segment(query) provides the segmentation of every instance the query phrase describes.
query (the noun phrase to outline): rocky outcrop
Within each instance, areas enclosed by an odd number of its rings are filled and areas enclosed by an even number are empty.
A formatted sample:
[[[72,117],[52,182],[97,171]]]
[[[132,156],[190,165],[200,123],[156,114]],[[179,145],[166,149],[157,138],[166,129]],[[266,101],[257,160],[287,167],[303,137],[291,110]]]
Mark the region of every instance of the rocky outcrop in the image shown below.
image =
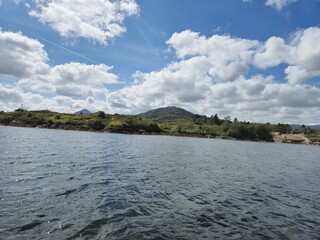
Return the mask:
[[[273,135],[273,139],[275,142],[282,143],[288,143],[305,144],[310,144],[310,140],[303,134],[282,134],[277,132],[273,132],[272,135]]]

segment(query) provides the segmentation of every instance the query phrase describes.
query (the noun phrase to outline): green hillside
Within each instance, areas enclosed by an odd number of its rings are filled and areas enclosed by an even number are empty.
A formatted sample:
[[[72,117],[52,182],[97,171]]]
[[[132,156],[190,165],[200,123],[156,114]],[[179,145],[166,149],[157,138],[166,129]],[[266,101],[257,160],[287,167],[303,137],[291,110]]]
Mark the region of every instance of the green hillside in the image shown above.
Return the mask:
[[[273,133],[282,134],[300,133],[311,137],[311,143],[316,143],[320,141],[320,137],[319,132],[305,126],[298,129],[292,130],[291,126],[287,124],[272,124],[268,123],[264,124],[258,123],[241,122],[236,119],[233,122],[228,116],[221,120],[216,113],[210,117],[194,114],[183,109],[175,107],[168,107],[152,110],[135,116],[129,115],[111,114],[107,114],[101,111],[89,114],[71,114],[52,112],[47,110],[39,111],[27,111],[22,109],[18,109],[13,112],[0,112],[0,124],[10,126],[30,127],[71,130],[108,132],[132,134],[154,134],[216,138],[261,141],[274,141]]]

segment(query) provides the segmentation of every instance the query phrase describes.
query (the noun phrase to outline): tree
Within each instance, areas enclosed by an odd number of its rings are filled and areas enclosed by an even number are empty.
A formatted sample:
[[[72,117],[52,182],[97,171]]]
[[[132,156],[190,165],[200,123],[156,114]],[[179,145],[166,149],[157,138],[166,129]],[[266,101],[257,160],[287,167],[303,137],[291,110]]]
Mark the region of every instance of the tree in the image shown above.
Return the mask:
[[[278,123],[275,127],[274,125],[273,131],[278,132],[280,132],[282,134],[290,133],[291,131],[292,130],[290,125],[288,124],[284,124]]]
[[[214,125],[212,124],[221,125],[222,121],[222,119],[221,121],[216,113],[215,115],[210,117],[210,124],[211,124]]]
[[[273,136],[271,134],[271,130],[268,126],[264,125],[259,125],[255,128],[255,132],[258,139],[267,141],[271,141],[273,138]]]
[[[106,116],[104,112],[103,111],[99,111],[97,114],[98,117],[101,118],[105,118]]]
[[[228,122],[226,123],[231,123],[231,117],[230,116],[226,116],[226,118],[225,116],[223,121]]]
[[[249,125],[238,123],[234,123],[236,124],[232,124],[228,131],[228,135],[237,139],[255,139],[256,137],[256,135],[254,129]]]

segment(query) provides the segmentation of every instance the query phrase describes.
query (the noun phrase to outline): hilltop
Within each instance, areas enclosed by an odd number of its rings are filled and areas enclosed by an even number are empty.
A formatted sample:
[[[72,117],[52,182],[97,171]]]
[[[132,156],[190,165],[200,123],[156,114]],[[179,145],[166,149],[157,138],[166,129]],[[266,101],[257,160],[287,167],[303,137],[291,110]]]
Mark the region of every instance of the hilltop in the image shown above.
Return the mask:
[[[180,119],[192,119],[197,115],[190,112],[184,109],[177,107],[173,106],[169,106],[169,107],[158,108],[156,109],[150,110],[144,113],[141,113],[136,116],[140,117],[150,119],[157,121],[174,121]]]
[[[78,115],[82,115],[80,114],[87,115],[92,113],[90,111],[86,109],[81,109],[83,110],[78,111],[73,114]]]

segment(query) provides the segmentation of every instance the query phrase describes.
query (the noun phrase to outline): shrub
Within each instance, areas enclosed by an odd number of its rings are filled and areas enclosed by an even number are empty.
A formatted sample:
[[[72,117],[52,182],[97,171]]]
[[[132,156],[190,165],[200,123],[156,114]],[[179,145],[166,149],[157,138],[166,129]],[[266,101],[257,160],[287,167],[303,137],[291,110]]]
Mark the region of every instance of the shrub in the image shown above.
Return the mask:
[[[94,130],[97,131],[101,130],[105,128],[105,125],[99,120],[95,120],[97,121],[93,121],[88,124],[89,127]]]
[[[97,114],[98,117],[101,118],[105,118],[106,117],[104,112],[103,111],[99,111]]]
[[[252,139],[256,138],[256,135],[254,129],[253,130],[250,126],[241,124],[234,124],[230,127],[228,135],[237,139]]]
[[[271,141],[273,138],[271,134],[271,130],[268,126],[264,125],[258,125],[255,130],[256,135],[258,139],[262,140]]]
[[[163,130],[155,123],[150,123],[146,125],[144,129],[145,130],[148,132],[160,132]]]
[[[44,118],[33,117],[33,116],[31,117],[23,117],[21,118],[21,122],[24,124],[33,125],[31,126],[41,125],[45,123],[45,122]]]
[[[61,120],[61,117],[58,113],[55,117],[55,119],[59,120],[60,118]]]
[[[8,116],[9,117],[5,117],[0,120],[0,122],[4,124],[8,124],[12,122],[14,119],[12,117]]]

